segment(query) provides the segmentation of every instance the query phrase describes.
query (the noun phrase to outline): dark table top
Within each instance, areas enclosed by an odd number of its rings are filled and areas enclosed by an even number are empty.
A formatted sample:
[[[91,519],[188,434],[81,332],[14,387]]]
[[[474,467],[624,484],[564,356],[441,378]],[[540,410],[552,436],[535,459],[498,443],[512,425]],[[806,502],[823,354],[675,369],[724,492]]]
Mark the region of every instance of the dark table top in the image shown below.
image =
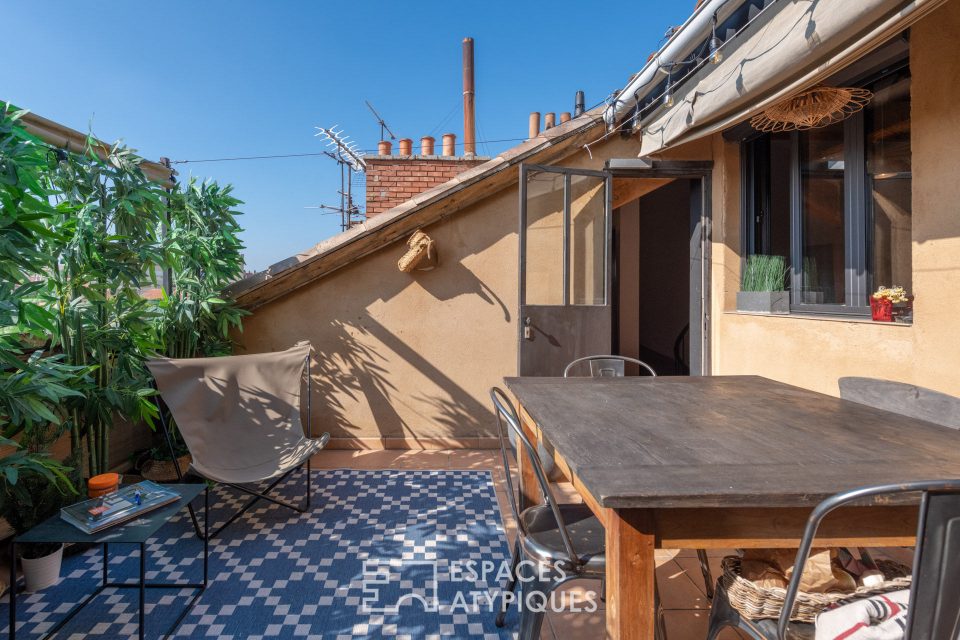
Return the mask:
[[[960,477],[960,435],[958,431],[755,376],[716,376],[708,377],[542,378],[505,378],[506,385],[587,490],[604,507],[630,508],[807,506],[837,492],[865,485]]]
[[[172,484],[163,486],[180,494],[181,498],[177,501],[154,510],[124,524],[114,526],[93,534],[87,534],[63,519],[57,514],[15,539],[16,543],[137,543],[144,542],[150,538],[172,517],[192,500],[203,492],[206,484]]]

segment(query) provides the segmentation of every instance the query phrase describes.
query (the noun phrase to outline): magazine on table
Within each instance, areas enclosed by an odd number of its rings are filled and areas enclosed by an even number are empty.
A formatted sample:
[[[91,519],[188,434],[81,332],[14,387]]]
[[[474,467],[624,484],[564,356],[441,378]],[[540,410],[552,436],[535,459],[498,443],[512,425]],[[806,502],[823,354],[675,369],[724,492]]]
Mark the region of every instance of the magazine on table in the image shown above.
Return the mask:
[[[62,508],[60,512],[61,518],[88,534],[96,533],[105,529],[128,521],[161,507],[177,501],[181,496],[177,492],[147,480],[131,485],[122,486],[119,490],[103,496],[87,500]]]

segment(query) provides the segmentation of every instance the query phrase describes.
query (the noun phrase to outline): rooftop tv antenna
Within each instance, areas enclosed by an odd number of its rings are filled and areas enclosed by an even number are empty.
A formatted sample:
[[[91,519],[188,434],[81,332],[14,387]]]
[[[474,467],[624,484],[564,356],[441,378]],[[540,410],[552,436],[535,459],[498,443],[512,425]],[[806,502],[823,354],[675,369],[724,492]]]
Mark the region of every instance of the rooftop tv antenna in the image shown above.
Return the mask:
[[[360,207],[354,203],[352,195],[353,172],[364,173],[366,166],[363,151],[359,150],[355,142],[349,140],[350,136],[345,136],[342,128],[338,130],[336,125],[328,128],[322,127],[316,127],[318,132],[316,136],[326,143],[328,147],[324,154],[337,162],[341,173],[341,186],[338,192],[340,196],[340,207],[322,204],[314,207],[305,207],[319,209],[327,213],[339,213],[341,217],[341,229],[345,231],[353,226],[362,222]]]
[[[380,140],[384,141],[385,139],[384,132],[390,135],[391,140],[396,140],[396,137],[383,119],[375,109],[370,102],[365,100],[364,102],[375,117],[380,127]]]

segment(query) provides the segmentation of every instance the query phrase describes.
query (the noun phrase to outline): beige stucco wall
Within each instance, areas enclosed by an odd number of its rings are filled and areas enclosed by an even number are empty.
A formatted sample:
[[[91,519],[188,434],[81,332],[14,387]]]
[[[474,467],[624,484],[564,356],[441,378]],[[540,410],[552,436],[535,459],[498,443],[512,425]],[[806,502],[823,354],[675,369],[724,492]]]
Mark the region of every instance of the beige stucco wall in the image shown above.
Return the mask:
[[[860,375],[910,382],[960,396],[960,341],[956,297],[960,281],[960,111],[960,86],[951,80],[960,76],[960,56],[956,56],[955,35],[960,27],[960,2],[951,2],[914,26],[911,35],[913,190],[913,220],[912,239],[915,316],[914,326],[794,317],[767,317],[740,315],[734,311],[739,275],[739,160],[737,147],[715,136],[714,204],[723,203],[715,212],[713,256],[713,372],[717,374],[758,374],[836,395],[839,376]]]

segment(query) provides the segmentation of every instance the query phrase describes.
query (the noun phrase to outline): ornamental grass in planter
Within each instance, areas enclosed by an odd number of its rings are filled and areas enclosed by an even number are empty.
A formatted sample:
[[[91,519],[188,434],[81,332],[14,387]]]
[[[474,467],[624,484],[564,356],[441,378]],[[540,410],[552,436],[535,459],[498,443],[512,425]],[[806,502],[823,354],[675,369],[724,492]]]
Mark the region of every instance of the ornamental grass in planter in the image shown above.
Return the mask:
[[[747,312],[789,314],[789,295],[784,286],[787,270],[785,256],[753,255],[748,257],[741,281],[741,290],[737,294],[737,310]]]

